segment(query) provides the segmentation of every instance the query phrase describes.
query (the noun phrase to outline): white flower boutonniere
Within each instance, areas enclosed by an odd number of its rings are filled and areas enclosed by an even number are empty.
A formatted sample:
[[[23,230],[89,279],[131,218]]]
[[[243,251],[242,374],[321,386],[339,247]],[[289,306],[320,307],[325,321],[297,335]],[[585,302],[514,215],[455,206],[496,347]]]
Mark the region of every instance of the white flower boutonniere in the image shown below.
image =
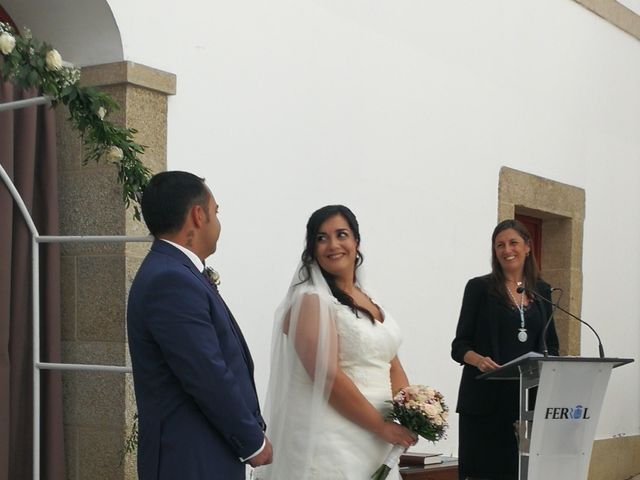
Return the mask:
[[[205,268],[204,272],[208,279],[211,284],[216,286],[220,285],[220,276],[217,271],[210,267],[205,267]]]

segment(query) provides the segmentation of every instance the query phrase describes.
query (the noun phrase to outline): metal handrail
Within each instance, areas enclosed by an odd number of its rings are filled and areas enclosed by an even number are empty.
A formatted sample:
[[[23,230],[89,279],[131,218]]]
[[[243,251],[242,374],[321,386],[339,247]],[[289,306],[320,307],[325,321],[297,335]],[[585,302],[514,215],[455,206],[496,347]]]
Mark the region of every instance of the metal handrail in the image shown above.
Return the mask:
[[[153,241],[153,236],[119,236],[115,235],[107,236],[50,236],[42,235],[37,238],[37,243],[70,243],[77,242],[81,243],[102,242],[149,242]]]
[[[59,370],[82,371],[99,371],[114,372],[131,373],[132,371],[131,367],[108,365],[86,364],[64,363],[39,362],[35,367],[44,370]]]
[[[119,373],[130,373],[132,367],[112,365],[101,365],[40,362],[40,300],[39,277],[39,243],[62,243],[77,242],[81,243],[102,242],[149,242],[153,240],[153,236],[64,236],[40,235],[24,202],[12,181],[2,166],[0,164],[0,176],[22,215],[31,235],[32,249],[32,335],[33,353],[32,357],[33,365],[33,480],[40,480],[40,444],[41,440],[40,429],[41,420],[40,411],[41,404],[40,375],[40,370],[95,371],[101,371]],[[32,99],[0,104],[0,111],[9,110],[6,106],[11,104],[14,108],[23,108],[27,106],[42,104],[51,102],[46,96]]]
[[[0,103],[0,112],[5,111],[13,110],[22,108],[26,108],[32,106],[42,105],[51,103],[52,98],[47,96],[42,96],[21,100],[12,101],[10,102]]]

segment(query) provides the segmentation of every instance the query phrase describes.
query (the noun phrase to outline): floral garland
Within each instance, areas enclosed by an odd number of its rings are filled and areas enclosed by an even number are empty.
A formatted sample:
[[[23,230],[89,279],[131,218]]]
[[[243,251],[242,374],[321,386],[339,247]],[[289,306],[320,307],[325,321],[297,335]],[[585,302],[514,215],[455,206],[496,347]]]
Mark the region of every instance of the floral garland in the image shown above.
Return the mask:
[[[86,152],[83,164],[104,159],[117,166],[117,180],[122,184],[122,195],[126,208],[133,204],[133,215],[136,220],[140,220],[140,200],[142,191],[150,179],[150,170],[142,164],[138,156],[144,153],[145,147],[134,141],[135,129],[118,127],[104,118],[109,112],[119,108],[118,104],[107,94],[90,87],[79,86],[80,74],[79,69],[65,66],[59,52],[46,43],[42,43],[34,39],[29,30],[25,29],[22,35],[16,35],[12,27],[6,23],[0,22],[0,80],[9,81],[23,88],[36,88],[45,96],[50,98],[52,106],[62,103],[68,107],[73,125],[80,132]]]

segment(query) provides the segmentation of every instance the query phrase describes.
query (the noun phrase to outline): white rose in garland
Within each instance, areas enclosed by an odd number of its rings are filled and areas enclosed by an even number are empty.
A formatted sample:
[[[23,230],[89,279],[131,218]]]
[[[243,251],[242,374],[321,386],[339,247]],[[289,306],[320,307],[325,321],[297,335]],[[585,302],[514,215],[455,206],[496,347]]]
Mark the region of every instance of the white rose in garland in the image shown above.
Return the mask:
[[[9,54],[13,51],[16,42],[15,38],[11,34],[7,32],[3,32],[0,36],[0,51],[4,56]]]
[[[71,123],[81,135],[85,149],[84,162],[106,160],[112,162],[116,167],[117,180],[122,186],[123,201],[126,207],[132,206],[134,219],[141,220],[139,205],[141,195],[151,175],[149,169],[140,162],[139,155],[144,153],[145,147],[134,141],[135,129],[120,127],[105,119],[107,112],[112,112],[120,107],[109,95],[94,88],[80,86],[80,70],[64,65],[60,53],[49,44],[38,41],[32,37],[31,32],[25,28],[21,35],[17,35],[9,24],[0,21],[0,82],[9,81],[18,86],[26,89],[35,88],[42,95],[50,98],[52,107],[62,103],[68,107]]]
[[[47,51],[45,57],[45,61],[47,69],[51,71],[57,71],[62,69],[62,58],[58,51],[54,49]]]
[[[123,159],[123,150],[120,148],[116,146],[111,146],[107,151],[106,156],[107,160],[112,161],[112,162],[119,161]]]

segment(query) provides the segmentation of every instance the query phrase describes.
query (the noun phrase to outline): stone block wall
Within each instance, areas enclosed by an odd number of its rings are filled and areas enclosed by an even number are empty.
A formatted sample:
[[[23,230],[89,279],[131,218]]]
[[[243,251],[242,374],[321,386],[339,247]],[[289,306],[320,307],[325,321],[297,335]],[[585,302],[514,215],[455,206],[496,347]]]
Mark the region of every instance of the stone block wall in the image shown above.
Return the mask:
[[[61,270],[63,343],[63,362],[114,365],[130,365],[126,340],[125,312],[128,289],[139,264],[149,247],[148,243],[67,243],[62,246]],[[121,459],[121,453],[135,409],[131,375],[119,373],[74,371],[63,374],[65,432],[67,475],[70,480],[90,479],[115,480],[136,478],[134,458]],[[80,138],[67,121],[68,111],[61,105],[56,112],[59,168],[61,235],[148,235],[146,227],[132,218],[132,211],[124,208],[120,186],[117,182],[115,166],[102,162],[83,165],[83,151]],[[175,93],[175,75],[128,62],[82,68],[82,83],[108,92],[122,108],[108,114],[107,118],[120,126],[138,129],[135,140],[148,148],[141,159],[154,172],[166,170],[167,97]]]

